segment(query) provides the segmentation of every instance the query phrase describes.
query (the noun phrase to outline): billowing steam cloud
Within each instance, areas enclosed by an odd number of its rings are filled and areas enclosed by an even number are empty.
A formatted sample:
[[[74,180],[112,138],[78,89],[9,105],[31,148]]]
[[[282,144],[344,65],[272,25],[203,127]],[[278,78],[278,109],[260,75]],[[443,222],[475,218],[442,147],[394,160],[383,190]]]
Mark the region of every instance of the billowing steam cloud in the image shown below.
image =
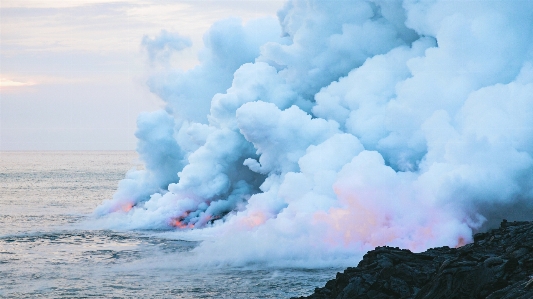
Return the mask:
[[[144,36],[142,40],[142,45],[146,50],[149,56],[151,62],[159,61],[163,63],[168,63],[171,55],[173,52],[182,50],[192,46],[192,43],[190,39],[186,37],[183,37],[176,33],[172,33],[165,30],[161,30],[160,34],[153,38],[147,37],[149,36]]]
[[[328,265],[357,260],[364,251],[382,244],[420,250],[439,245],[458,246],[471,241],[472,231],[502,219],[533,218],[533,1],[470,1],[404,0],[331,1],[291,0],[279,11],[279,20],[256,20],[243,25],[237,19],[216,22],[204,37],[205,49],[200,54],[201,64],[192,70],[167,72],[151,79],[148,86],[168,104],[165,110],[138,116],[138,151],[147,169],[129,172],[112,200],[101,205],[96,212],[112,226],[126,228],[177,228],[181,234],[205,240],[195,251],[204,258],[232,262],[263,262],[297,265]],[[156,50],[155,41],[146,40],[147,48]]]

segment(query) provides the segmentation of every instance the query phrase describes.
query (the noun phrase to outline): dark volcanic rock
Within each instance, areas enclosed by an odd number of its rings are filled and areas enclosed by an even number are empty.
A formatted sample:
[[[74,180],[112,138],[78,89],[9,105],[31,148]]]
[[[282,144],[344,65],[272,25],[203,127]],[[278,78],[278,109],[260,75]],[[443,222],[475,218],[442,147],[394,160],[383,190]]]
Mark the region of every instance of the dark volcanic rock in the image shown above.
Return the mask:
[[[342,273],[337,273],[336,278],[327,282],[325,287],[315,289],[315,293],[305,298],[321,299],[362,298],[412,298],[417,299],[486,298],[490,299],[503,298],[533,298],[533,222],[508,222],[504,220],[500,228],[474,235],[474,243],[456,249],[447,247],[434,248],[421,253],[389,247],[379,247],[367,253],[356,268],[348,268]]]

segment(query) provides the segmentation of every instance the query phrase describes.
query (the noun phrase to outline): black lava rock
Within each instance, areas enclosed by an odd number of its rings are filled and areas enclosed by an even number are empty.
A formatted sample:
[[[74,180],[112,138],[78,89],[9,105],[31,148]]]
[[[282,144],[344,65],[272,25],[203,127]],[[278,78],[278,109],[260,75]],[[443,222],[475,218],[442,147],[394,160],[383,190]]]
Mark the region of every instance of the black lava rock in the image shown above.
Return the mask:
[[[529,299],[533,298],[533,222],[508,222],[504,220],[499,228],[484,233],[476,234],[472,243],[456,249],[447,247],[433,248],[421,253],[413,253],[408,250],[389,247],[378,247],[366,254],[356,268],[348,268],[342,273],[337,273],[336,278],[327,282],[324,287],[315,289],[315,293],[305,298],[319,299],[376,298],[450,299],[457,298],[470,298],[505,299],[516,298]]]

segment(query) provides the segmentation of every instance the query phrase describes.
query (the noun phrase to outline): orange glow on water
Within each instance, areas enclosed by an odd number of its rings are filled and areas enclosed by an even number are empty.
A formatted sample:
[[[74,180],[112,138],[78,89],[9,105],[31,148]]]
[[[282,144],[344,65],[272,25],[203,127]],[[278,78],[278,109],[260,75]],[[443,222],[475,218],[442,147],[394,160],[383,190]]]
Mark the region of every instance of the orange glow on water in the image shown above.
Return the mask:
[[[241,223],[246,226],[250,228],[253,228],[263,224],[264,223],[268,220],[268,218],[264,213],[257,211],[259,212],[254,212],[247,216],[242,219],[241,218]]]
[[[342,206],[315,213],[313,218],[314,222],[325,229],[324,242],[333,247],[341,246],[345,247],[372,248],[385,245],[398,246],[415,251],[421,251],[427,249],[427,245],[436,238],[435,228],[439,226],[440,221],[437,213],[430,215],[425,214],[421,219],[408,219],[412,215],[409,211],[409,207],[403,207],[403,213],[395,214],[395,209],[386,204],[383,200],[379,201],[374,195],[380,192],[373,193],[368,191],[358,194],[335,189],[337,195]],[[458,247],[466,244],[465,239],[460,238]],[[414,212],[417,207],[413,207]]]
[[[360,242],[374,247],[379,246],[395,238],[393,231],[390,231],[385,234],[375,234],[379,229],[385,225],[379,215],[361,205],[354,201],[352,205],[348,208],[332,208],[327,212],[319,212],[314,215],[314,220],[318,222],[322,222],[326,224],[330,232],[326,234],[326,243],[334,246],[341,245],[346,247],[354,243]]]

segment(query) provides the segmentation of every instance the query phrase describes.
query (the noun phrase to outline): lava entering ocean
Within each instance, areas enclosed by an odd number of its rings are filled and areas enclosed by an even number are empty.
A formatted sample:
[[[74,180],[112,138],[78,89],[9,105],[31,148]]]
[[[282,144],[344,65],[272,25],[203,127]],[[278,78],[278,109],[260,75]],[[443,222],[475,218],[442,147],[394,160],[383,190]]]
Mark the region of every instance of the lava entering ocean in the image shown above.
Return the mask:
[[[206,257],[229,262],[264,262],[300,265],[329,265],[356,261],[365,251],[379,245],[398,246],[418,251],[434,246],[459,246],[472,240],[472,231],[505,219],[531,218],[533,207],[533,1],[394,1],[376,0],[346,1],[292,0],[279,10],[278,20],[264,19],[243,23],[236,19],[217,21],[205,35],[199,66],[187,71],[167,69],[149,80],[149,89],[166,102],[166,109],[138,116],[138,151],[146,169],[129,171],[112,200],[103,203],[95,212],[109,225],[122,228],[177,228],[190,235],[201,230],[207,241],[194,250]],[[181,47],[150,47],[150,57],[158,56],[157,49],[180,51],[190,45],[186,37],[166,33],[149,41],[174,42]]]

